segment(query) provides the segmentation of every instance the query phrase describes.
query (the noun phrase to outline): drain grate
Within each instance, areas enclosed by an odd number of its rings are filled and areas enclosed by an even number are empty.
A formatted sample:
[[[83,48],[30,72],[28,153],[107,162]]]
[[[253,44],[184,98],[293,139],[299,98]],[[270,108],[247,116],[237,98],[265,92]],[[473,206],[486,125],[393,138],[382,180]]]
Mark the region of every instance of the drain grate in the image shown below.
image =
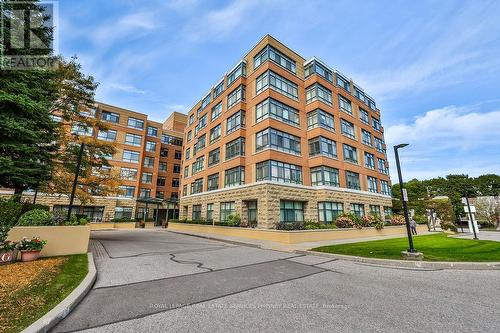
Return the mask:
[[[101,242],[97,240],[90,240],[89,245],[89,251],[93,253],[95,259],[101,259],[108,258],[107,252]]]

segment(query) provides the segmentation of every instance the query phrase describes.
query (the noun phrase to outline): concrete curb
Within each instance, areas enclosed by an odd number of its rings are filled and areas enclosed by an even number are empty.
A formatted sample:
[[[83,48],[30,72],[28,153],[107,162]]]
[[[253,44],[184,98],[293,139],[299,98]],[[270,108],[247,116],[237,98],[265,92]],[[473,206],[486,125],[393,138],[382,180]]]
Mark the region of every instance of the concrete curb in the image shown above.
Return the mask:
[[[66,298],[38,320],[22,331],[22,333],[32,333],[47,332],[56,325],[68,315],[88,293],[92,287],[97,277],[97,272],[92,253],[88,252],[88,272],[86,276],[82,281],[79,286],[74,289]]]
[[[442,262],[420,261],[394,260],[369,258],[353,256],[334,254],[312,251],[307,251],[297,250],[296,253],[301,254],[320,256],[325,257],[368,264],[398,268],[417,269],[439,270],[442,269],[471,270],[500,270],[500,262]]]
[[[230,240],[219,238],[209,236],[192,234],[180,231],[173,231],[166,229],[164,229],[172,233],[184,235],[194,237],[211,240],[214,240],[227,243],[230,244],[258,248],[262,248],[261,246],[256,244]]]

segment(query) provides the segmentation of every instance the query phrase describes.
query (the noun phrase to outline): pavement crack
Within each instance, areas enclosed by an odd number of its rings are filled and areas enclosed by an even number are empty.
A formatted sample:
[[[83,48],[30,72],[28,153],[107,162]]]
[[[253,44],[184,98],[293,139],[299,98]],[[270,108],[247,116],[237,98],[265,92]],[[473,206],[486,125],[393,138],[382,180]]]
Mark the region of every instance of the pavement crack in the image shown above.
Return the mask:
[[[210,272],[215,271],[211,268],[203,266],[204,265],[202,262],[192,261],[185,261],[177,259],[176,258],[174,253],[170,253],[169,255],[171,256],[170,260],[177,263],[182,264],[194,264],[198,265],[195,267],[202,269],[204,269]]]

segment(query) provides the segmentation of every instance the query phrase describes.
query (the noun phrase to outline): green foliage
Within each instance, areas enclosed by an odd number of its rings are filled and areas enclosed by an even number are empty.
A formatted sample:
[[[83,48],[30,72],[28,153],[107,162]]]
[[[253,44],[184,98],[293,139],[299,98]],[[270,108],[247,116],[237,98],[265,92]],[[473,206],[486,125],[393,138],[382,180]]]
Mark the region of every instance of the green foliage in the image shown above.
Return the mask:
[[[352,228],[361,226],[362,228],[362,221],[355,215],[351,213],[345,213],[338,216],[335,221],[335,225],[339,228]]]
[[[304,222],[280,222],[276,224],[276,229],[279,230],[289,231],[296,230],[304,230]]]
[[[54,219],[52,213],[45,210],[39,209],[35,209],[25,213],[19,218],[18,225],[23,226],[47,226],[54,225]]]
[[[31,239],[26,238],[26,237],[21,240],[17,246],[18,250],[23,251],[41,251],[47,242],[48,241],[42,240],[38,237],[34,237]]]
[[[457,227],[453,222],[449,222],[445,221],[446,222],[441,222],[441,226],[442,230],[448,230],[453,232],[457,232],[458,231]]]
[[[304,229],[307,230],[326,229],[335,229],[338,227],[334,224],[327,224],[310,220],[306,220],[304,223]]]

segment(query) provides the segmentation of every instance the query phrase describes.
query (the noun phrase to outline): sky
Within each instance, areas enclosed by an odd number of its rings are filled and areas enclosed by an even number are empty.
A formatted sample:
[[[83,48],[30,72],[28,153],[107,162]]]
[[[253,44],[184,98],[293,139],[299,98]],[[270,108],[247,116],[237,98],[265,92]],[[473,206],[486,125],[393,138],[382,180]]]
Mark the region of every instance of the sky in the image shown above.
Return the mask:
[[[392,146],[401,143],[410,143],[400,153],[403,179],[424,179],[458,173],[476,176],[487,173],[500,174],[500,1],[407,1],[345,1],[247,0],[225,1],[190,0],[111,0],[87,1],[59,0],[58,28],[59,52],[66,57],[77,55],[85,73],[93,75],[99,84],[96,100],[147,114],[152,120],[163,121],[173,111],[186,112],[268,32],[307,59],[314,55],[352,79],[375,99],[381,111],[393,183],[398,182]]]

